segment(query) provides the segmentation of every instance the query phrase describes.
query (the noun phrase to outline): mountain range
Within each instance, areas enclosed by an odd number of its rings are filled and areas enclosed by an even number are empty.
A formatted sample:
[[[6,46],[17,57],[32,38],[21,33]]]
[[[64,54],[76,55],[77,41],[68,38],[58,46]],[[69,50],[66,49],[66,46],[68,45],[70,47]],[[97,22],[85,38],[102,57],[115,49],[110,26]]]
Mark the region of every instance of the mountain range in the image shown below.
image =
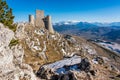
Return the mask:
[[[54,25],[54,29],[59,32],[63,34],[68,34],[75,35],[83,37],[87,39],[100,39],[109,41],[114,42],[120,43],[120,22],[105,23],[93,22],[95,23],[84,22],[80,22],[68,21],[64,22],[65,21],[53,24]]]

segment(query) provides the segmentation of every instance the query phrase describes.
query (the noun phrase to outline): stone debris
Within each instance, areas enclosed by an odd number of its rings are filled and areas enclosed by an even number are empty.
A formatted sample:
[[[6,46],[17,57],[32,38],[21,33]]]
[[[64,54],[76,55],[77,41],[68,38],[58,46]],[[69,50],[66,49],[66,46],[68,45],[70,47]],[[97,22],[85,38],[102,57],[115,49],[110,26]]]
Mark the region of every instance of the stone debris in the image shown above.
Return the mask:
[[[59,78],[56,80],[60,79],[61,80],[68,79],[69,80],[70,78],[74,78],[72,79],[76,80],[74,73],[72,73],[72,71],[75,72],[80,72],[85,71],[86,72],[90,72],[90,61],[89,63],[88,59],[84,58],[86,59],[82,59],[78,56],[74,56],[71,58],[67,58],[63,60],[58,61],[54,63],[42,66],[37,73],[38,76],[43,78],[44,79],[49,79],[53,78],[52,80],[56,79],[55,78]]]

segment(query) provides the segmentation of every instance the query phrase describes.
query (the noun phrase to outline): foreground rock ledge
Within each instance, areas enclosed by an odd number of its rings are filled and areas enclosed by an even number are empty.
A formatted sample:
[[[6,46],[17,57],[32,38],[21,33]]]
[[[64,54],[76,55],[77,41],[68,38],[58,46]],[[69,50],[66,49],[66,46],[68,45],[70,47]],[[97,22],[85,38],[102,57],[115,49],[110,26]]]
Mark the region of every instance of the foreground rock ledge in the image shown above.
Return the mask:
[[[0,80],[37,80],[36,76],[34,74],[32,69],[29,65],[22,62],[24,53],[24,48],[23,50],[22,45],[19,45],[19,44],[10,48],[9,43],[10,45],[10,41],[14,38],[14,32],[6,28],[4,28],[5,26],[0,23]]]

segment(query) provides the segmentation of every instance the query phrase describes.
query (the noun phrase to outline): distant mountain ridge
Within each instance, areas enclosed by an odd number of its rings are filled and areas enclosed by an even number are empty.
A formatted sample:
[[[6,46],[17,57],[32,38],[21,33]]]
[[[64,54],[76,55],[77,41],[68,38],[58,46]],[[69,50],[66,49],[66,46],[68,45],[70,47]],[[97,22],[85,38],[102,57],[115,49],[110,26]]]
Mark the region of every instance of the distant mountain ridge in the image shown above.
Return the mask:
[[[93,22],[95,23],[83,22],[75,22],[71,21],[65,22],[66,21],[58,23],[57,23],[53,25],[55,30],[63,34],[69,34],[74,35],[81,36],[87,39],[104,39],[106,40],[115,42],[120,43],[120,34],[119,36],[120,32],[120,22],[105,23]]]
[[[101,27],[102,26],[106,27],[111,26],[120,26],[120,22],[110,22],[112,23],[108,22],[110,23],[105,22],[101,23],[103,22],[87,22],[75,21],[62,21],[60,22],[55,23],[52,25],[72,25],[85,24],[89,24]]]

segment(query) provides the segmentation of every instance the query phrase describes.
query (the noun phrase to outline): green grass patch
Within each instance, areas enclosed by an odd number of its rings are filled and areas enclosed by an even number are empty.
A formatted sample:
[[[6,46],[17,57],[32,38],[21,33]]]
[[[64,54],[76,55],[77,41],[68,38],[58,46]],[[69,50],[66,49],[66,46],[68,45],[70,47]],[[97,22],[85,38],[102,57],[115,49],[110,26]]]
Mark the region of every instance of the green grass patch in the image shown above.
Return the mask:
[[[11,47],[16,45],[20,42],[18,40],[12,39],[9,45]]]

